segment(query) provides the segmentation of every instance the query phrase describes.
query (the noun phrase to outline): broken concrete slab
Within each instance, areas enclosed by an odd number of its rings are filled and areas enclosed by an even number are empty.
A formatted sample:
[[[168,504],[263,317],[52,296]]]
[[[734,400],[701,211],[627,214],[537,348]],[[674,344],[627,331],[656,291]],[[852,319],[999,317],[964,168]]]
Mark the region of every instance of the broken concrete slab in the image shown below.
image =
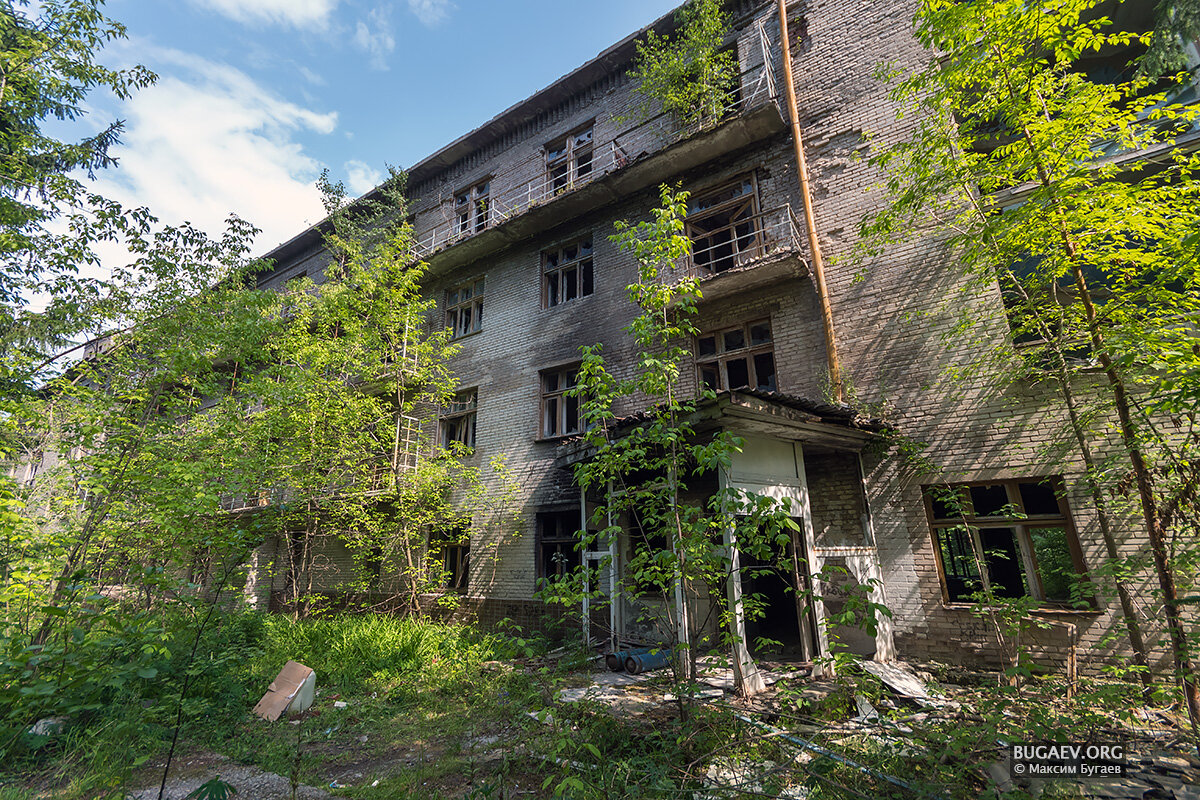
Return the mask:
[[[289,660],[269,686],[267,691],[253,709],[253,713],[263,719],[270,722],[276,721],[286,711],[293,716],[302,713],[312,705],[315,694],[315,671],[299,662]]]
[[[230,763],[220,765],[211,772],[169,779],[163,796],[164,800],[183,800],[202,785],[217,776],[237,790],[235,797],[257,800],[290,800],[294,797],[298,800],[325,800],[334,796],[324,789],[310,786],[300,786],[293,796],[290,778],[249,766]],[[158,783],[149,787],[136,790],[127,795],[127,800],[157,800],[159,788]]]
[[[870,661],[859,661],[858,664],[863,670],[876,677],[892,690],[903,696],[914,700],[923,705],[940,705],[946,702],[931,694],[927,685],[910,672],[892,664]]]

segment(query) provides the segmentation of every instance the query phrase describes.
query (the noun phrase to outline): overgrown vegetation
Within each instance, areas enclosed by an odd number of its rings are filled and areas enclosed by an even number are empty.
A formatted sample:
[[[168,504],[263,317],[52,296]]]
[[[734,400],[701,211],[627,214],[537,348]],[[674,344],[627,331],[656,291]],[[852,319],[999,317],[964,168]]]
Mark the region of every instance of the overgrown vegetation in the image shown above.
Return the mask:
[[[1063,440],[1070,442],[1063,472],[1074,473],[1095,505],[1108,563],[1093,573],[1120,597],[1139,679],[1151,684],[1149,646],[1133,596],[1147,571],[1152,575],[1158,601],[1146,618],[1166,620],[1168,654],[1196,733],[1200,728],[1196,665],[1197,636],[1184,608],[1196,592],[1198,455],[1195,328],[1200,294],[1200,162],[1193,150],[1175,147],[1178,137],[1195,128],[1200,112],[1180,86],[1195,76],[1137,76],[1106,83],[1088,76],[1082,58],[1100,50],[1135,53],[1160,34],[1115,29],[1098,2],[1058,2],[1034,8],[1022,2],[949,2],[925,0],[916,16],[916,36],[940,57],[916,73],[897,75],[893,97],[912,110],[911,139],[881,151],[874,162],[888,171],[889,208],[863,225],[867,241],[875,249],[935,227],[966,274],[967,309],[977,308],[974,299],[998,284],[1007,306],[1009,331],[981,324],[969,310],[951,336],[956,351],[975,336],[985,357],[950,376],[963,388],[990,379],[1031,381],[1058,399]],[[1142,541],[1118,542],[1121,530],[1137,519]]]
[[[664,112],[683,124],[717,121],[730,107],[735,98],[739,74],[735,48],[725,48],[727,18],[719,0],[691,0],[676,15],[677,29],[673,35],[661,36],[651,30],[637,45],[637,57],[630,75],[636,83],[634,91],[644,99],[643,113],[648,117]]]

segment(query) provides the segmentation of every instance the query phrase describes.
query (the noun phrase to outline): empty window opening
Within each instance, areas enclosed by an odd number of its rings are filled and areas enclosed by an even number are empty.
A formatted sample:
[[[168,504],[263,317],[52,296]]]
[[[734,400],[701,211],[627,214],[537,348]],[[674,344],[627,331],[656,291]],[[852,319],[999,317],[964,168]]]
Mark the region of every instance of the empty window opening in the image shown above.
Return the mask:
[[[543,286],[542,291],[543,307],[549,308],[593,293],[593,250],[591,237],[543,253]]]
[[[538,513],[537,518],[538,551],[537,558],[538,572],[537,576],[540,581],[553,581],[560,580],[582,567],[582,552],[580,544],[580,512],[578,508],[568,510]]]
[[[770,320],[760,320],[740,326],[703,334],[697,338],[696,361],[701,386],[714,391],[743,388],[751,388],[766,391],[776,391],[777,385]]]
[[[446,326],[450,329],[452,338],[458,338],[477,332],[481,329],[484,283],[485,279],[481,278],[473,282],[448,291],[446,301]]]
[[[746,175],[715,190],[697,195],[691,200],[686,221],[687,234],[692,243],[692,261],[701,272],[707,274],[719,273],[747,263],[762,254],[762,239],[757,212],[757,192],[753,175]]]
[[[457,443],[469,448],[475,447],[477,407],[477,389],[471,389],[456,394],[454,398],[442,411],[439,421],[442,447],[449,448]]]
[[[927,505],[946,598],[950,602],[971,602],[976,593],[990,591],[999,598],[1033,597],[1055,605],[1089,605],[1094,601],[1087,587],[1083,561],[1065,499],[1061,479],[1034,479],[968,484],[937,485],[926,488]]]
[[[429,549],[430,564],[444,580],[443,587],[449,591],[464,592],[468,589],[470,547],[469,530],[465,527],[451,527],[453,528],[431,531]]]
[[[545,438],[560,437],[579,433],[582,429],[582,409],[579,397],[567,395],[568,391],[574,389],[577,384],[577,364],[567,368],[561,368],[541,373],[541,435]]]
[[[550,192],[555,193],[569,188],[578,183],[587,181],[591,177],[593,168],[593,131],[590,124],[585,129],[579,130],[548,144],[546,150],[547,178]]]
[[[456,233],[462,235],[477,233],[487,227],[490,217],[490,181],[484,181],[461,192],[455,196]]]

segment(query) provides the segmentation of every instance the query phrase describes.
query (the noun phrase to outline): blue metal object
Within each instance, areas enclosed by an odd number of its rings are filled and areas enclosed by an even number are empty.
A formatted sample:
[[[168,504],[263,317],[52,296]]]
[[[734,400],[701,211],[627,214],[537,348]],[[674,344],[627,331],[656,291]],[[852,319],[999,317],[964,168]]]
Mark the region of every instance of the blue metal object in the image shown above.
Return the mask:
[[[668,665],[671,659],[670,647],[660,646],[644,653],[635,652],[626,658],[625,663],[626,670],[631,674],[637,674],[662,668]]]
[[[626,660],[631,656],[648,654],[652,648],[640,648],[636,649],[620,651],[611,653],[606,656],[606,665],[611,671],[618,672],[625,668]]]

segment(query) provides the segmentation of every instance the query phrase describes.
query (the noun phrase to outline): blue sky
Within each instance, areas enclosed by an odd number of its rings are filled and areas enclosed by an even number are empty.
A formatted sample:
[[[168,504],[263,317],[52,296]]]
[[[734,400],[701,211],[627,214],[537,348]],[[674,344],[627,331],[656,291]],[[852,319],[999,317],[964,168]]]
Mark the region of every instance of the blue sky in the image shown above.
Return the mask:
[[[255,252],[263,253],[322,217],[313,181],[324,167],[359,195],[373,186],[388,165],[409,166],[678,5],[676,0],[608,0],[602,3],[536,0],[108,0],[107,14],[127,26],[130,39],[110,46],[101,60],[113,66],[141,62],[159,74],[159,82],[125,102],[94,95],[88,125],[97,128],[114,118],[127,120],[117,167],[98,179],[100,191],[131,205],[147,205],[167,223],[189,221],[213,233],[231,211],[263,228]]]

